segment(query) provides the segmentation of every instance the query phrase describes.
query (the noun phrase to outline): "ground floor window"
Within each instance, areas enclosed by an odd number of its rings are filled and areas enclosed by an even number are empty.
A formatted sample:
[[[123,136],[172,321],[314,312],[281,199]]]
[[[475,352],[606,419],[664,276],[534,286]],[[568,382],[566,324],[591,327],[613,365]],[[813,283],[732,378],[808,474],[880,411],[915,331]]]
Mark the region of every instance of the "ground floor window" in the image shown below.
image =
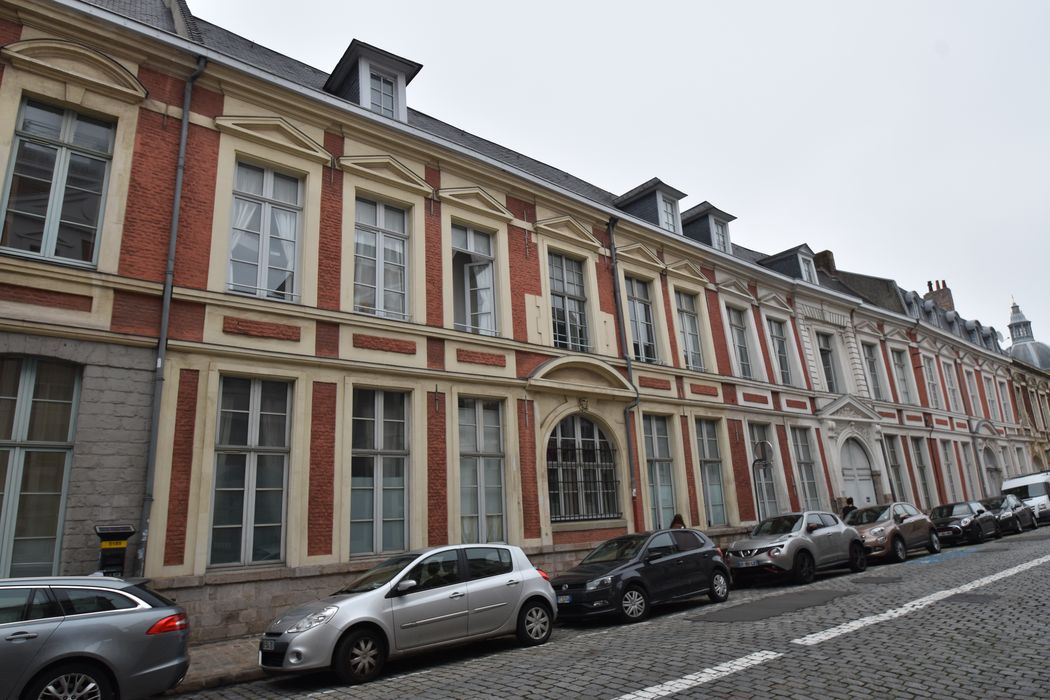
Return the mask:
[[[779,514],[780,510],[777,497],[773,473],[772,456],[772,446],[769,440],[769,426],[764,424],[749,424],[751,434],[752,452],[755,458],[753,465],[754,481],[759,520]]]
[[[798,467],[804,510],[817,510],[821,508],[813,458],[809,438],[809,430],[804,428],[792,428],[791,431],[796,460]]]
[[[912,437],[912,449],[914,460],[916,474],[917,474],[925,505],[927,509],[931,508],[936,504],[932,498],[923,446],[922,442],[922,438]]]
[[[889,474],[895,498],[901,500],[907,500],[907,489],[902,475],[901,466],[897,445],[897,436],[886,436],[884,442],[889,470]]]
[[[408,394],[356,388],[353,392],[352,433],[350,546],[352,555],[404,550],[407,546],[407,530],[406,526],[407,496],[406,484],[408,455],[407,430]]]
[[[713,420],[697,419],[696,424],[705,510],[708,526],[728,525],[722,476],[722,464],[717,435],[717,422]]]
[[[622,517],[618,495],[618,483],[613,449],[603,432],[590,419],[577,414],[563,419],[552,433],[548,441],[546,458],[551,521],[614,519]]]
[[[643,419],[645,447],[647,462],[652,526],[656,529],[669,527],[675,513],[675,502],[673,476],[673,468],[667,422],[667,418],[663,416],[645,415]]]
[[[500,401],[460,398],[458,403],[460,464],[460,496],[462,543],[505,542],[503,484],[504,444],[502,432],[501,407]]]

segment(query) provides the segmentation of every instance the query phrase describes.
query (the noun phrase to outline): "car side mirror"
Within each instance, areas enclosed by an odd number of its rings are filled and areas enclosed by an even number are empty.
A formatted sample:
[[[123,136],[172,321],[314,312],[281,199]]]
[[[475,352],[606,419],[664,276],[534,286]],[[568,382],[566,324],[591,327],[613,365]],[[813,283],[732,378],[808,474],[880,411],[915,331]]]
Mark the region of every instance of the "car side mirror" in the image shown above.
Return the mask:
[[[982,509],[978,509],[975,514],[979,516],[985,513],[986,511]]]
[[[408,591],[418,586],[417,581],[410,579],[403,579],[396,585],[395,590],[399,593],[403,593]]]
[[[899,523],[903,523],[906,518],[906,516],[900,514],[896,514],[895,516],[894,514],[894,519],[899,525]]]
[[[808,524],[807,525],[807,531],[809,532],[813,532],[817,530],[821,529],[822,526],[815,523],[810,523]]]

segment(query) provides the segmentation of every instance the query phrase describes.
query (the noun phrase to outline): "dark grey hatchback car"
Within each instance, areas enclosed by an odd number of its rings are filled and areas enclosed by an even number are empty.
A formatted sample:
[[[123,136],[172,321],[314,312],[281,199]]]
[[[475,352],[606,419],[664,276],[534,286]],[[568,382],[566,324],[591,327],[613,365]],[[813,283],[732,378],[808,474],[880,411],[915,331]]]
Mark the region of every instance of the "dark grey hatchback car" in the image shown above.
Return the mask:
[[[168,690],[181,682],[188,668],[188,621],[184,610],[140,583],[105,577],[0,578],[0,700],[136,700]]]

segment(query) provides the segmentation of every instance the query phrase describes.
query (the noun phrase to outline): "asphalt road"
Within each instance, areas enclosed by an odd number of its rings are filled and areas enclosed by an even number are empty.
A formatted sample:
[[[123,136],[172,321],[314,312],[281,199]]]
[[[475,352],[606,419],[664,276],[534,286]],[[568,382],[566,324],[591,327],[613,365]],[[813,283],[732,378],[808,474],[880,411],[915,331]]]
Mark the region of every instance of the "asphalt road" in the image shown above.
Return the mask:
[[[938,555],[914,554],[903,564],[876,564],[860,575],[843,570],[823,574],[810,586],[767,584],[733,590],[728,602],[715,606],[704,599],[655,610],[649,621],[626,627],[607,621],[557,626],[547,645],[527,649],[506,638],[390,663],[381,679],[362,686],[342,687],[331,674],[271,679],[182,696],[188,698],[570,698],[649,700],[660,698],[954,698],[1021,699],[1050,698],[1050,527],[981,544],[948,549]]]

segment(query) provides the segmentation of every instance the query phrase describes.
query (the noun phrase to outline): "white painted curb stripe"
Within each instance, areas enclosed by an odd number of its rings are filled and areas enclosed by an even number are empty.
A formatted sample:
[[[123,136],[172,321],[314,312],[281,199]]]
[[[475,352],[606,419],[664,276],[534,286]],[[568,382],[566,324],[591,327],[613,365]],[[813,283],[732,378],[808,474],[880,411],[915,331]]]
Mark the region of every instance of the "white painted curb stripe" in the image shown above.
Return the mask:
[[[792,643],[802,645],[814,645],[857,630],[867,626],[894,619],[918,610],[956,594],[969,591],[1015,575],[1040,565],[1050,562],[1050,554],[951,589],[943,590],[909,602],[897,608],[878,614],[848,622],[826,630],[792,640]]]
[[[760,651],[700,671],[669,682],[636,691],[619,697],[614,700],[651,700],[682,691],[766,662],[781,657],[781,653],[769,651]]]

